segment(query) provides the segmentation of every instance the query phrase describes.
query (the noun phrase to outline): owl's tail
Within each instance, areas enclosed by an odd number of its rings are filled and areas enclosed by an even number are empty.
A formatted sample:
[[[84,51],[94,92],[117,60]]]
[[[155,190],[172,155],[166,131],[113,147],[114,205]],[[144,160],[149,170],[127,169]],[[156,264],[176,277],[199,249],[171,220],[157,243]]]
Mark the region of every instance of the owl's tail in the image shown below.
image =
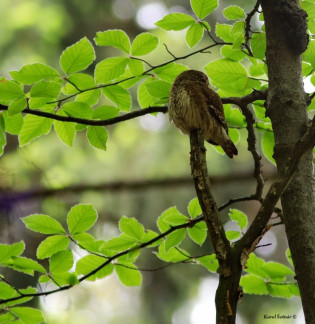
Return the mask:
[[[233,142],[231,142],[233,141],[229,139],[225,141],[223,145],[221,145],[221,146],[224,151],[228,156],[228,157],[232,159],[234,155],[238,155],[238,151]]]

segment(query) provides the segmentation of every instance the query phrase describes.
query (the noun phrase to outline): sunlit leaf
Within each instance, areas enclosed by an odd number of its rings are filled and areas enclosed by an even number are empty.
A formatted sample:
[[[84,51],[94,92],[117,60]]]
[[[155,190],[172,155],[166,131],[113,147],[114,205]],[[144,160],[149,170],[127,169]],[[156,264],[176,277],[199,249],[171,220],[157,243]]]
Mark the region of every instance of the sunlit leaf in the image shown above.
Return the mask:
[[[130,42],[129,38],[126,33],[122,30],[115,29],[117,30],[109,30],[102,32],[97,32],[95,39],[94,39],[96,44],[100,46],[112,46],[121,50],[129,54],[130,48]]]
[[[196,15],[199,19],[202,19],[208,16],[212,11],[218,7],[218,1],[216,0],[190,0],[190,3],[193,10]]]
[[[118,106],[118,108],[124,111],[129,111],[131,107],[131,97],[129,92],[120,86],[116,85],[114,86],[107,87],[103,89],[103,93],[114,103]]]
[[[107,149],[106,142],[107,144],[108,135],[107,130],[102,126],[88,126],[87,131],[87,138],[90,144],[94,147],[101,150],[106,151]]]
[[[186,14],[182,13],[172,13],[163,17],[163,19],[154,24],[161,28],[167,30],[173,30],[177,31],[182,30],[186,28],[195,23],[195,22],[194,18]]]
[[[254,275],[246,275],[242,277],[241,276],[240,285],[242,286],[244,293],[262,295],[268,294],[268,290],[267,285],[264,280],[264,279],[257,277]]]
[[[58,221],[51,217],[47,215],[39,214],[35,214],[22,218],[22,220],[27,228],[33,231],[38,232],[44,234],[61,234],[65,233],[65,231],[62,226]]]
[[[73,207],[72,207],[67,216],[67,222],[70,233],[72,234],[84,232],[88,230],[94,225],[96,221],[98,216],[96,210],[91,206],[93,205],[85,204],[79,204]]]
[[[266,132],[263,134],[262,141],[262,149],[265,156],[269,161],[275,165],[276,164],[274,158],[273,159],[275,141],[274,140],[274,136],[273,132]]]
[[[204,33],[204,28],[200,23],[196,23],[192,25],[191,25],[187,31],[186,34],[186,38],[185,38],[188,45],[191,48],[198,44],[200,40],[201,40]]]
[[[115,270],[117,274],[120,281],[126,286],[140,286],[142,281],[142,277],[140,272],[134,264],[130,263],[125,263],[123,264],[116,264],[115,266]]]
[[[20,242],[12,244],[0,244],[0,261],[1,263],[6,262],[12,257],[16,257],[21,255],[20,254],[24,251],[25,247],[25,245],[23,241]]]
[[[90,273],[96,269],[104,264],[107,260],[108,259],[104,258],[94,255],[87,255],[82,258],[77,262],[76,267],[76,273],[79,275],[86,275]],[[104,278],[104,277],[109,275],[113,272],[114,266],[110,263],[109,263],[101,269],[94,274],[88,277],[86,280],[93,281],[97,279]]]
[[[62,235],[54,235],[48,237],[40,243],[40,244],[37,249],[37,257],[38,259],[42,259],[50,257],[54,254],[60,251],[65,250],[68,246],[70,241],[69,238]]]
[[[120,57],[113,57],[104,60],[98,63],[95,68],[95,74],[94,72],[95,79],[97,83],[105,84],[117,78],[124,73],[129,60],[128,58]]]
[[[121,232],[137,240],[141,241],[145,233],[143,225],[138,222],[135,218],[129,218],[125,216],[124,216],[120,219],[119,223],[119,227]]]
[[[248,219],[246,214],[239,210],[235,209],[230,209],[229,216],[233,222],[234,221],[237,222],[237,223],[240,228],[241,229],[245,229],[248,223]]]
[[[244,11],[241,7],[233,5],[228,7],[223,10],[223,15],[228,19],[233,20],[242,19],[246,16]]]
[[[142,33],[138,35],[137,35],[132,44],[131,50],[131,54],[134,56],[140,56],[145,55],[151,52],[157,47],[159,42],[158,37],[149,33]]]
[[[22,86],[16,82],[5,79],[1,79],[3,80],[0,80],[0,101],[2,101],[9,102],[15,99],[21,98],[25,96],[23,90]]]
[[[58,252],[52,256],[49,260],[49,269],[51,273],[60,273],[68,271],[72,268],[74,261],[73,254],[71,250],[65,250]]]

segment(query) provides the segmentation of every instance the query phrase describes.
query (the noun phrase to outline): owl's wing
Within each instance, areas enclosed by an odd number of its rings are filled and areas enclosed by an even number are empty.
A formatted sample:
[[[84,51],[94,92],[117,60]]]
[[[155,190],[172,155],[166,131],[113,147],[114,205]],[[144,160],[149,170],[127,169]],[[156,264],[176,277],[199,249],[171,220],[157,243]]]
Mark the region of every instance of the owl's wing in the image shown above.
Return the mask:
[[[218,121],[218,122],[225,130],[228,134],[228,129],[227,124],[225,119],[223,107],[221,99],[217,93],[205,85],[200,88],[200,89],[202,93],[207,104],[208,112],[209,110],[210,115]]]

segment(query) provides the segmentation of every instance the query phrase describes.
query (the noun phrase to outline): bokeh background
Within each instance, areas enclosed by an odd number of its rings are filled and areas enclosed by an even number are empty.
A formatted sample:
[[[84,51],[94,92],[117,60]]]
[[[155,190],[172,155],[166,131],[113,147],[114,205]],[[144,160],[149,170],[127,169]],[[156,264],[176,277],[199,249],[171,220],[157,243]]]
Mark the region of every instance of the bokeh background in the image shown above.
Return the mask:
[[[193,184],[190,178],[189,151],[189,140],[170,125],[165,115],[147,116],[108,127],[110,137],[106,153],[88,146],[84,132],[77,134],[73,147],[66,147],[53,132],[19,149],[17,137],[8,135],[5,153],[0,159],[0,243],[12,243],[22,240],[26,242],[26,256],[35,257],[36,248],[42,237],[26,230],[20,219],[24,216],[34,213],[43,213],[58,218],[62,223],[71,206],[80,202],[93,204],[99,214],[99,220],[93,231],[98,238],[106,240],[118,234],[117,222],[121,216],[135,217],[147,227],[156,230],[156,219],[167,207],[176,206],[185,214],[189,200],[195,197]],[[8,71],[18,70],[25,64],[40,62],[45,63],[59,70],[59,57],[63,49],[85,36],[92,42],[96,32],[111,29],[123,29],[132,40],[140,32],[149,31],[160,37],[159,49],[145,58],[155,66],[170,59],[163,43],[176,55],[183,55],[192,51],[185,45],[184,32],[165,32],[155,28],[154,23],[169,12],[183,12],[191,14],[189,0],[91,0],[87,1],[71,0],[0,0],[0,76],[9,77]],[[214,323],[215,313],[214,298],[217,281],[217,276],[196,265],[178,264],[154,272],[164,264],[148,251],[143,251],[138,263],[143,272],[143,285],[138,288],[125,288],[114,275],[94,283],[84,283],[68,291],[32,301],[33,305],[43,309],[47,323],[90,324],[106,323],[145,324],[195,324]],[[240,128],[241,139],[238,144],[239,156],[232,161],[208,146],[208,169],[213,181],[213,191],[219,205],[235,197],[251,194],[255,189],[252,158],[247,150],[246,131]],[[297,315],[296,321],[276,320],[276,324],[287,323],[304,323],[299,298],[289,300],[264,296],[245,295],[240,303],[237,324],[265,323],[264,314],[282,314]],[[272,244],[257,250],[257,256],[287,264],[285,256],[287,246],[283,226],[278,226],[266,234],[261,244]],[[181,63],[198,69],[219,56],[219,49],[215,49],[210,53],[196,55]],[[217,22],[231,23],[223,17],[220,11],[235,1],[222,0],[218,9],[207,18],[212,30]],[[11,272],[7,274],[18,287],[37,283],[25,275]],[[232,205],[252,218],[259,206],[255,201]],[[213,252],[208,239],[201,249],[189,242],[184,242],[185,248],[197,255]],[[263,158],[263,169],[268,188],[275,174],[275,167]],[[119,54],[114,48],[96,48],[97,62],[105,58]],[[236,2],[248,12],[253,8],[255,1],[241,1]],[[226,210],[221,214],[226,228],[232,229],[233,225],[228,219]],[[78,185],[87,187],[82,190],[57,190]],[[210,40],[206,36],[197,48],[207,45]],[[135,89],[133,109],[138,109]],[[77,257],[83,256],[82,252],[77,251]],[[261,152],[259,137],[258,132],[258,148]],[[51,288],[43,285],[42,290]],[[93,74],[94,64],[89,72]]]

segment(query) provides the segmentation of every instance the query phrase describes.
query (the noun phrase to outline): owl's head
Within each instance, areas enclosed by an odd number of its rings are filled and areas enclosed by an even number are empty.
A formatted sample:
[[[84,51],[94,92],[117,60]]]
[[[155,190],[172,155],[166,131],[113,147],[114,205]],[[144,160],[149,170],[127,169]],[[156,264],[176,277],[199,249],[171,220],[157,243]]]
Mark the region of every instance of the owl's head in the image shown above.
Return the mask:
[[[196,70],[187,70],[178,75],[175,81],[178,84],[180,84],[184,82],[196,82],[204,84],[208,86],[209,84],[209,80],[207,76],[207,75],[200,71]]]

